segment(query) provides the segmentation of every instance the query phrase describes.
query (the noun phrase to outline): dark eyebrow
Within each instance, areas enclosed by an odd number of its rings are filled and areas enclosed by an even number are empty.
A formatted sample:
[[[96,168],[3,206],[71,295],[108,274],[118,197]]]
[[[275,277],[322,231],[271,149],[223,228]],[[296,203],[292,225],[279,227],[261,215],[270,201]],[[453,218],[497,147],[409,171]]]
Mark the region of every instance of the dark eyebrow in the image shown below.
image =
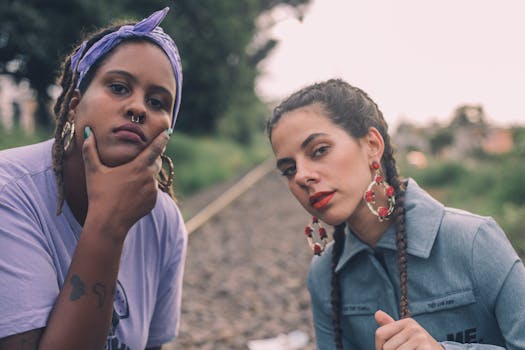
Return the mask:
[[[326,135],[325,133],[319,132],[320,133],[315,133],[311,134],[303,141],[301,145],[301,149],[305,149],[308,145],[310,143],[315,139],[318,137]]]
[[[126,71],[122,70],[109,70],[111,71],[107,71],[106,74],[116,74],[125,76],[130,79],[134,81],[134,82],[137,81],[136,77],[130,73]]]
[[[301,149],[305,149],[310,143],[318,137],[326,135],[326,133],[318,132],[320,133],[314,133],[309,135],[301,144]],[[278,169],[282,164],[293,162],[293,158],[282,158],[277,161],[276,166]]]

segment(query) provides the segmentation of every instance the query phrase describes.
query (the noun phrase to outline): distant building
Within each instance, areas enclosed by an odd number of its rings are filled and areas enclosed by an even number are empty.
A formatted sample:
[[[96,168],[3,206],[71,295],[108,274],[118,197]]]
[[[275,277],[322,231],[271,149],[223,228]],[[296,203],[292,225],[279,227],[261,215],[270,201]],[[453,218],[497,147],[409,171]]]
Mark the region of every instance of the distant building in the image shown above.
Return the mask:
[[[483,139],[482,148],[486,153],[491,154],[502,154],[510,152],[514,147],[514,143],[512,130],[508,129],[496,128],[492,128],[487,131],[486,137]]]
[[[424,166],[423,156],[432,153],[443,159],[460,160],[479,151],[489,154],[504,154],[512,151],[515,146],[512,128],[501,128],[490,125],[487,121],[481,105],[465,105],[457,108],[451,121],[448,125],[439,125],[435,123],[425,127],[418,127],[409,123],[401,123],[392,138],[399,153],[406,156],[410,155],[410,159],[407,158],[408,163],[418,166]]]
[[[34,132],[35,126],[35,121],[34,116],[37,109],[37,103],[35,99],[35,93],[30,87],[28,81],[23,81],[17,84],[10,75],[0,75],[0,125],[2,129],[9,131],[16,127],[23,129],[29,134]]]

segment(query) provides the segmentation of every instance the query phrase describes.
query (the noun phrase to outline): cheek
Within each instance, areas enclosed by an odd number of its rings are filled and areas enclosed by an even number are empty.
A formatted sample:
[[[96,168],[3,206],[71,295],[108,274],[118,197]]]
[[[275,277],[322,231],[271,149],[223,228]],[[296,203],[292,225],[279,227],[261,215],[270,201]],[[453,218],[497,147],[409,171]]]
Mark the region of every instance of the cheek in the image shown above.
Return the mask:
[[[168,117],[158,117],[153,125],[154,129],[158,132],[163,131],[171,127],[171,115],[168,119]],[[152,118],[154,118],[153,115]]]
[[[292,183],[289,183],[288,186],[290,191],[295,198],[304,206],[308,200],[307,196],[304,190],[302,190],[296,185]]]

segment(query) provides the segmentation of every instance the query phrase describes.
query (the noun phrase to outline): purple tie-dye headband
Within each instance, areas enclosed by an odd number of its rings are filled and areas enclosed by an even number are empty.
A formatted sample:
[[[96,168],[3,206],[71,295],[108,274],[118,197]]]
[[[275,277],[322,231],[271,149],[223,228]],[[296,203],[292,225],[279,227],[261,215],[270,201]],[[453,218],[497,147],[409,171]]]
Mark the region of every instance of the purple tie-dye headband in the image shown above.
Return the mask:
[[[167,35],[159,25],[169,10],[169,6],[163,9],[155,12],[148,17],[134,25],[125,25],[121,27],[116,31],[106,35],[96,42],[84,53],[88,41],[84,41],[80,47],[71,58],[71,67],[73,72],[78,72],[77,88],[93,64],[102,56],[120,43],[124,39],[134,37],[145,37],[150,39],[162,48],[168,57],[172,65],[177,86],[176,97],[171,126],[173,130],[180,107],[181,101],[182,79],[182,69],[181,60],[176,45],[169,35]]]

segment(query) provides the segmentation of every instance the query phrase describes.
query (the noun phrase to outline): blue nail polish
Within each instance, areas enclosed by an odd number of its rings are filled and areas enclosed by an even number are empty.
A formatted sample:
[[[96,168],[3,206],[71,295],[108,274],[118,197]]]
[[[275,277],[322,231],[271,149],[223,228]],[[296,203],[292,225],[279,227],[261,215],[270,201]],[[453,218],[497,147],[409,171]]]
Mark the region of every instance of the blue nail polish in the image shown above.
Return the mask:
[[[86,126],[84,129],[84,138],[86,139],[90,136],[91,132],[91,130],[89,126]]]

